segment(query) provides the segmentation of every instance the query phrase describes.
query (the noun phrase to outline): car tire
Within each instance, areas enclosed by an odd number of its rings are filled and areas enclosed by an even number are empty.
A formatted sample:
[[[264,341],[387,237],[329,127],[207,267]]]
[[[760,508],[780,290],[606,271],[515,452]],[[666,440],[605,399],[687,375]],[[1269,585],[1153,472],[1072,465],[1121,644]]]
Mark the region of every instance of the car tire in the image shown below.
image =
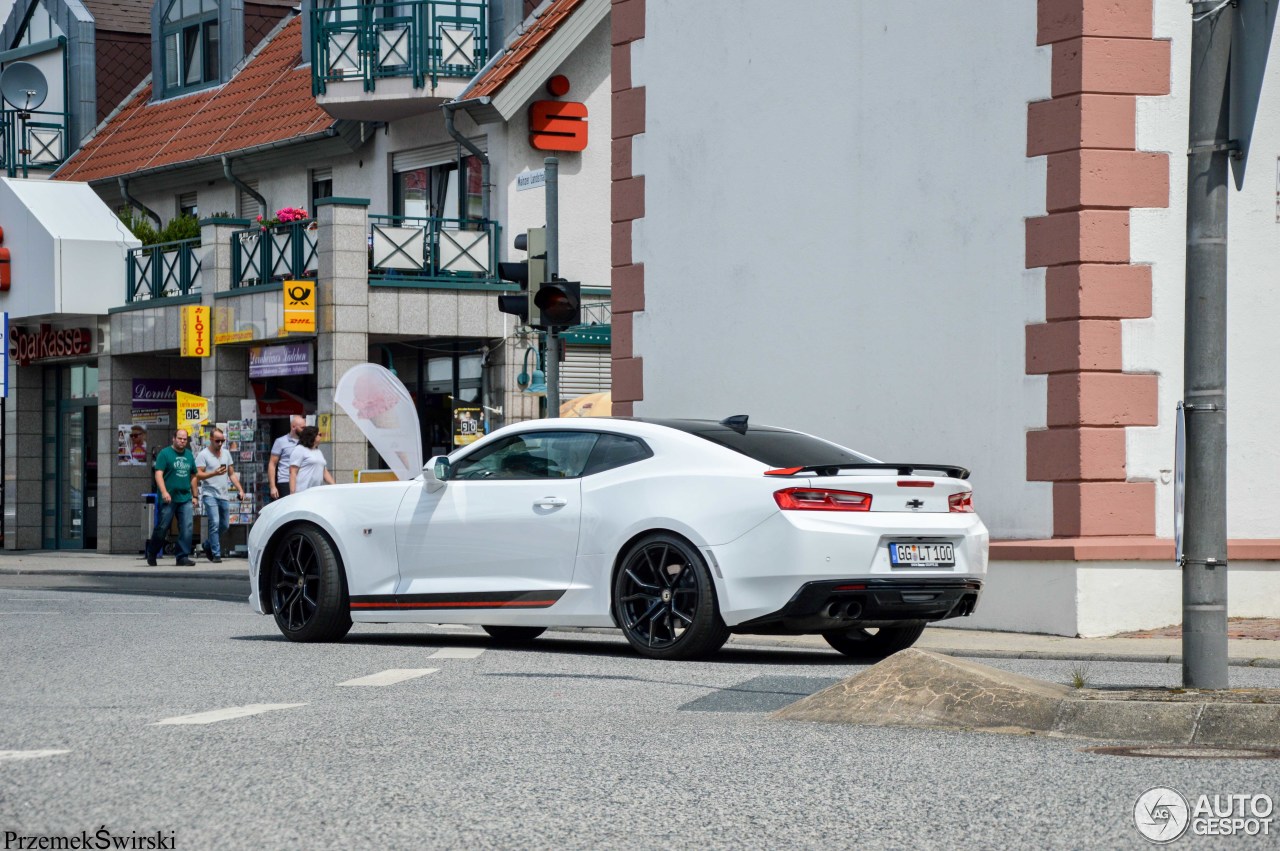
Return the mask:
[[[518,645],[532,642],[546,631],[546,627],[496,626],[482,626],[483,630],[493,639],[494,643],[504,645]]]
[[[667,533],[654,533],[635,542],[625,553],[614,581],[613,600],[615,620],[632,647],[643,656],[657,659],[678,660],[702,658],[721,648],[730,634],[719,613],[713,582],[705,561],[697,549],[681,538]]]
[[[913,626],[883,627],[873,634],[862,628],[822,633],[823,637],[832,648],[849,657],[865,661],[878,661],[912,646],[922,634],[925,628],[925,623]]]
[[[276,623],[282,633],[292,641],[308,643],[340,641],[352,627],[348,596],[343,579],[341,563],[333,544],[319,528],[308,524],[290,528],[272,549],[268,590]]]

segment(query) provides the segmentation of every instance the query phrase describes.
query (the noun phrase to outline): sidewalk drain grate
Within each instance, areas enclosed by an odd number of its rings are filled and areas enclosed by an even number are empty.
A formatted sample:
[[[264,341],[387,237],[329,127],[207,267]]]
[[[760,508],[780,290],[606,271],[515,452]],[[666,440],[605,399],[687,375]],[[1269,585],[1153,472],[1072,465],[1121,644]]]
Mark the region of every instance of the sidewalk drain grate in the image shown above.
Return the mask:
[[[1172,759],[1222,759],[1243,760],[1280,759],[1280,748],[1244,747],[1216,747],[1196,745],[1139,745],[1137,746],[1105,746],[1080,748],[1081,752],[1118,756]]]

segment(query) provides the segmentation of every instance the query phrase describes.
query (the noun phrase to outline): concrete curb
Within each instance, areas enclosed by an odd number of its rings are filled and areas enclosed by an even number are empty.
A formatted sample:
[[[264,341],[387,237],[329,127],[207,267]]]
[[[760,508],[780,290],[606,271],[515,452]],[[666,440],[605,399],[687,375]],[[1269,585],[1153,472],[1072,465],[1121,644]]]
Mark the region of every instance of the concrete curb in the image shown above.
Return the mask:
[[[234,572],[220,571],[198,571],[180,572],[158,571],[154,572],[94,570],[64,570],[9,568],[0,568],[0,575],[43,576],[78,576],[141,579],[157,578],[162,579],[185,579],[248,580],[248,570]]]
[[[1175,745],[1280,748],[1280,698],[1275,690],[1259,689],[1246,694],[1184,693],[1158,689],[1135,689],[1122,692],[1076,689],[1023,676],[933,652],[909,649],[773,714],[774,719],[783,720],[1048,735],[1053,737]]]
[[[1045,651],[972,649],[929,647],[928,652],[961,658],[1017,659],[1051,661],[1118,662],[1181,664],[1183,658],[1179,655],[1115,653],[1069,653]],[[751,647],[789,647],[825,651],[826,647],[802,645],[765,636],[736,636],[732,646]],[[1233,667],[1280,668],[1280,659],[1254,658],[1231,658],[1227,663]]]

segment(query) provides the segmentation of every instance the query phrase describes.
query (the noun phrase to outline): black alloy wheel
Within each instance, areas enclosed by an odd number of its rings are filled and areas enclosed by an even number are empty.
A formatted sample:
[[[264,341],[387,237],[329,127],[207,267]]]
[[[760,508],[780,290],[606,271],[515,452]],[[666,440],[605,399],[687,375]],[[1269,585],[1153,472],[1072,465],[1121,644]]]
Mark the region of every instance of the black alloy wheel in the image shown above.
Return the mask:
[[[350,630],[352,623],[339,560],[332,543],[317,527],[305,525],[290,529],[273,549],[271,558],[270,595],[273,613],[278,627],[287,638],[300,642],[326,642],[340,640]]]
[[[614,582],[614,601],[616,619],[629,643],[642,655],[662,659],[690,659],[703,657],[718,650],[730,635],[719,614],[713,584],[705,562],[696,549],[681,538],[666,533],[656,533],[639,540],[626,554]]]
[[[515,645],[527,643],[533,641],[546,631],[546,627],[500,626],[494,626],[490,625],[481,627],[497,644],[510,645]]]
[[[858,627],[848,630],[827,632],[822,635],[830,646],[841,653],[852,658],[864,661],[879,661],[895,653],[910,647],[919,639],[925,628],[925,623],[897,627],[882,627],[876,630]]]

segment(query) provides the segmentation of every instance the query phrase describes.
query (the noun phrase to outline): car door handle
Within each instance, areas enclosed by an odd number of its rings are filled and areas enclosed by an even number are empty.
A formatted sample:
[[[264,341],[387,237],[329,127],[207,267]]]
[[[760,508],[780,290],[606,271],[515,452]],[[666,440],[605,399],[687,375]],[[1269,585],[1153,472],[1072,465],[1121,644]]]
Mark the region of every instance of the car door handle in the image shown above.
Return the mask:
[[[558,507],[566,505],[567,501],[562,498],[547,496],[532,503],[536,507]]]

